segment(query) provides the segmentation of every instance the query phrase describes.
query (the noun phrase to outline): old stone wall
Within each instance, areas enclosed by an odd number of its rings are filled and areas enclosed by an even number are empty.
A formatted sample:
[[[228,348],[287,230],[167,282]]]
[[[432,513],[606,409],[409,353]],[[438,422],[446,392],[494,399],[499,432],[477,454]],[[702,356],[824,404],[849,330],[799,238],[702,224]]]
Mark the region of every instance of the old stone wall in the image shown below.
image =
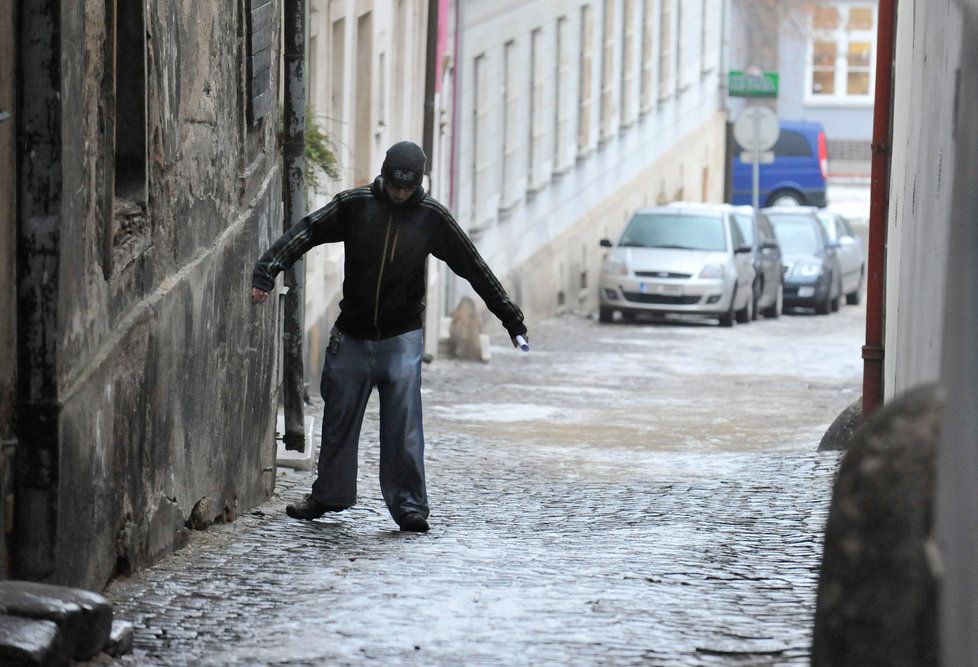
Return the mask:
[[[5,503],[12,490],[12,461],[13,419],[16,361],[15,349],[16,343],[16,285],[15,154],[16,90],[15,13],[16,3],[1,3],[0,8],[0,112],[9,114],[6,120],[0,120],[0,351],[0,414],[0,503]],[[0,538],[0,577],[8,571],[8,552],[5,538]],[[4,525],[5,533],[11,527]]]
[[[109,0],[60,3],[63,199],[61,203],[59,261],[56,286],[57,490],[53,570],[46,579],[98,588],[114,575],[138,567],[179,543],[192,510],[203,498],[208,520],[223,520],[270,495],[274,481],[274,416],[276,405],[276,307],[250,304],[250,272],[256,258],[280,232],[280,180],[275,143],[276,113],[255,124],[248,119],[246,77],[246,1],[208,3],[149,0],[145,3],[145,164],[132,165],[119,159],[118,144],[139,133],[140,87],[125,59],[137,57],[138,49],[119,50],[114,104],[105,87],[111,72]],[[120,25],[120,33],[139,40],[141,25]],[[34,535],[30,526],[19,526],[26,541]],[[133,19],[120,8],[118,21]]]

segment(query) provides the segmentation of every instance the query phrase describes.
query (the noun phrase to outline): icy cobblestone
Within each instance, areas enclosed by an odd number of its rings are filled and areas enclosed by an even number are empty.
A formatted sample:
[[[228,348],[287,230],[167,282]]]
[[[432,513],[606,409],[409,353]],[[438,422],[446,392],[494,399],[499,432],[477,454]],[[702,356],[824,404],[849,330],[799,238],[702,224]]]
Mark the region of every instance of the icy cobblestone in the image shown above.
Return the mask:
[[[806,664],[821,539],[838,454],[815,452],[822,432],[859,389],[858,358],[863,309],[847,308],[833,317],[791,317],[723,330],[699,326],[603,326],[571,315],[530,329],[534,351],[524,356],[496,337],[491,365],[438,361],[425,370],[427,461],[432,530],[424,535],[398,533],[380,499],[377,480],[376,402],[370,405],[362,437],[359,506],[312,523],[285,518],[283,505],[307,492],[311,474],[280,470],[275,500],[229,524],[195,534],[190,545],[152,568],[110,586],[117,616],[135,625],[135,664],[649,664],[653,665]]]

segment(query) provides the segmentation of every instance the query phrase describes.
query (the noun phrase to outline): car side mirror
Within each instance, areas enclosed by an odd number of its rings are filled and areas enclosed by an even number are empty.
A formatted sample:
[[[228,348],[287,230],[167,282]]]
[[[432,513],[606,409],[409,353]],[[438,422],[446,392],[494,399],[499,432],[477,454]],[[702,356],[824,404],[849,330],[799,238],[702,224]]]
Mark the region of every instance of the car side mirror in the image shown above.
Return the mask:
[[[735,248],[735,254],[750,253],[754,250],[750,245],[742,245]]]
[[[613,244],[610,239],[604,238],[600,240],[600,246],[606,248],[613,248]]]
[[[777,241],[772,239],[766,239],[762,242],[761,247],[764,250],[779,250],[779,245]]]
[[[850,247],[855,245],[856,241],[853,237],[849,236],[844,236],[839,239],[838,243],[842,247]]]
[[[831,241],[831,240],[827,243],[827,247],[831,249],[838,249],[843,246],[842,245],[839,241]]]

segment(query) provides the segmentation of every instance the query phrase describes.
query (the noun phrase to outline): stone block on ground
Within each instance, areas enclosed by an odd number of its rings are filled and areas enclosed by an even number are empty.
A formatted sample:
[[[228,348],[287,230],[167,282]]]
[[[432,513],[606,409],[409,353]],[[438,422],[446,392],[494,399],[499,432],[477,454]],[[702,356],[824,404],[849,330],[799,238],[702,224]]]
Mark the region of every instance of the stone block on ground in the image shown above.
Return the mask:
[[[109,641],[103,648],[104,652],[113,657],[118,657],[132,652],[134,637],[134,628],[132,624],[126,621],[117,620],[112,623]]]
[[[314,417],[307,414],[304,418],[305,448],[303,452],[286,449],[284,442],[278,439],[277,444],[276,462],[278,466],[286,467],[298,470],[311,471],[315,466],[315,460],[313,456],[314,442]],[[276,431],[279,435],[285,433],[285,417],[280,414],[277,419]]]
[[[881,408],[858,430],[837,474],[827,523],[818,589],[812,653],[812,665],[937,665],[937,577],[934,571],[936,547],[931,534],[936,452],[940,443],[943,402],[939,389],[932,385],[910,391]]]
[[[474,301],[468,297],[463,297],[452,315],[449,337],[454,356],[459,359],[484,362],[480,338],[481,334],[481,325]]]
[[[70,656],[62,642],[57,624],[50,620],[27,618],[0,614],[0,665],[63,665],[68,664]]]
[[[842,411],[822,437],[818,447],[818,451],[844,451],[849,447],[857,430],[862,424],[862,397],[859,398]]]
[[[23,581],[1,581],[0,586],[0,612],[19,617],[52,621],[57,625],[67,653],[77,660],[86,660],[98,654],[109,639],[113,612],[111,602],[101,595],[84,590]]]

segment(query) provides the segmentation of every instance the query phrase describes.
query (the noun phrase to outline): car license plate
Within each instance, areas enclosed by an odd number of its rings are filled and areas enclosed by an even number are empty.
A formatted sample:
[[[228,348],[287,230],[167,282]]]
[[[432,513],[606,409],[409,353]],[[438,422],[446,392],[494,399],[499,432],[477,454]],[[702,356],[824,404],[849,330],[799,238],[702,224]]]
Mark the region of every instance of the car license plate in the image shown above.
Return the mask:
[[[683,286],[681,285],[640,283],[639,288],[640,293],[647,294],[677,296],[682,296],[683,292]]]

